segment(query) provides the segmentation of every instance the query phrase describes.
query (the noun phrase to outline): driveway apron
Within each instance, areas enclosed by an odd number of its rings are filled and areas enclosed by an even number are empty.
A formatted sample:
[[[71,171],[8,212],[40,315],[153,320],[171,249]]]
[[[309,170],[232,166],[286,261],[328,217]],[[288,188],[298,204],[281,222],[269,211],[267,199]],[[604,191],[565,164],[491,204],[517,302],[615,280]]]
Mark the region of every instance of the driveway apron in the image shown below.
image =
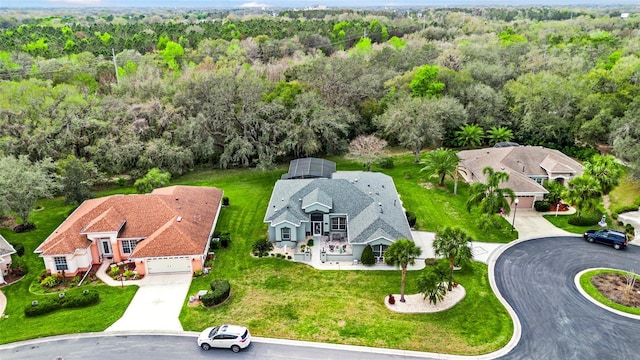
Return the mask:
[[[191,272],[182,274],[172,274],[148,275],[141,281],[139,289],[122,317],[104,331],[110,332],[127,331],[184,331],[178,318],[182,307],[185,301],[191,282]]]
[[[517,210],[517,213],[511,212],[511,214],[505,217],[511,224],[515,224],[515,227],[518,232],[518,238],[523,239],[543,237],[554,236],[574,236],[576,235],[558,228],[544,218],[542,213],[540,213],[534,210]],[[515,217],[515,223],[514,220],[514,215]]]

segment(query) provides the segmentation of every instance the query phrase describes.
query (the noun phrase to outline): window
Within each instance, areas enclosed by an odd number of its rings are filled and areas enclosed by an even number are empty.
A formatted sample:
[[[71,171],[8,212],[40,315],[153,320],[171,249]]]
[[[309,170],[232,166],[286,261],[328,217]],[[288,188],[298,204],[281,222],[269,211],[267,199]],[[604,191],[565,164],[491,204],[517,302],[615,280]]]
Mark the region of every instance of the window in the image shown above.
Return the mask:
[[[387,251],[385,250],[389,247],[386,245],[373,245],[372,247],[374,255],[376,258],[380,258],[384,257],[384,253]]]
[[[66,257],[54,257],[54,261],[56,268],[57,271],[64,271],[68,270],[68,266],[67,264]]]
[[[123,240],[121,241],[122,245],[122,250],[124,254],[128,254],[132,253],[136,246],[137,242],[134,240]]]
[[[331,230],[334,231],[346,231],[346,217],[332,217],[331,220]]]
[[[311,219],[311,221],[323,221],[323,214],[319,213],[312,213],[310,217]]]
[[[284,240],[290,240],[291,238],[291,229],[286,227],[281,229],[281,239]]]

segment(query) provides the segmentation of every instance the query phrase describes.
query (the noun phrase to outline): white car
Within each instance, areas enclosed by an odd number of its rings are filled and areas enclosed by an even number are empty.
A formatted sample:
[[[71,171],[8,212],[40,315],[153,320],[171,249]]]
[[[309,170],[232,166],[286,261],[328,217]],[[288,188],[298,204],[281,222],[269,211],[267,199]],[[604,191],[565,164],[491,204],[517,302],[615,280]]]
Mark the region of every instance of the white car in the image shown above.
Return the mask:
[[[243,326],[225,324],[219,326],[206,328],[205,330],[201,332],[198,338],[197,343],[205,352],[211,348],[228,348],[236,353],[245,348],[248,347],[251,341],[251,336],[249,330]]]

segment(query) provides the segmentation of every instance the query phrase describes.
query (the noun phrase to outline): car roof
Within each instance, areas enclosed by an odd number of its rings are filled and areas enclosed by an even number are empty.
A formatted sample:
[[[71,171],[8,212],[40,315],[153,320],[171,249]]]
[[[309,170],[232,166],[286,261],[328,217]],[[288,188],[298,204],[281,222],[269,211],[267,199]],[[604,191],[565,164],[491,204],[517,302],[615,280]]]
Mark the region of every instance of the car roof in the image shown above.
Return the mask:
[[[217,333],[220,334],[222,333],[227,334],[242,335],[247,329],[247,328],[243,326],[227,324],[223,324],[222,326],[221,324]]]
[[[603,229],[608,232],[617,234],[621,235],[625,235],[625,233],[617,230],[609,229]]]

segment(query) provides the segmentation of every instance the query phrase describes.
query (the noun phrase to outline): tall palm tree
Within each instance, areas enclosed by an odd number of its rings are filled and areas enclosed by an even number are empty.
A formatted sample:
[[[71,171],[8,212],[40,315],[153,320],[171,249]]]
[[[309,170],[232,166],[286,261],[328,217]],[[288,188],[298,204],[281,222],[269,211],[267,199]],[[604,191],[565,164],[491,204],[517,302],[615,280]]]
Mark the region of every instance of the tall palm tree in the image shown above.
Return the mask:
[[[613,156],[596,154],[589,160],[585,162],[584,174],[586,174],[594,178],[598,183],[600,191],[603,195],[607,195],[617,185],[622,172],[622,167]]]
[[[487,177],[487,183],[477,182],[471,185],[469,198],[466,205],[469,212],[473,206],[479,206],[482,212],[490,215],[498,213],[503,208],[508,215],[510,209],[510,203],[506,197],[509,197],[512,204],[516,197],[515,193],[512,189],[499,187],[501,183],[508,181],[509,176],[506,172],[495,171],[490,167],[485,167],[482,172]]]
[[[422,252],[420,248],[412,241],[408,239],[398,239],[388,247],[384,255],[385,257],[385,262],[390,265],[400,266],[402,270],[401,281],[401,295],[400,302],[405,302],[404,293],[407,266],[415,264],[415,260]]]
[[[600,201],[601,193],[598,182],[596,179],[589,175],[584,174],[575,178],[568,182],[568,187],[562,197],[576,208],[576,215],[579,219],[583,212],[587,211],[595,210]]]
[[[466,147],[476,147],[480,145],[484,136],[484,131],[481,127],[477,125],[467,124],[468,125],[461,126],[459,131],[455,131],[456,141],[459,146]]]
[[[435,240],[434,238],[433,246],[435,254],[445,257],[449,259],[449,279],[448,290],[451,291],[453,287],[453,270],[456,263],[462,263],[468,261],[472,258],[472,251],[470,245],[472,239],[463,229],[446,227],[446,228],[437,233]]]
[[[419,171],[427,173],[430,176],[439,178],[439,185],[444,186],[445,177],[448,175],[453,176],[459,160],[456,154],[450,149],[439,148],[427,153],[425,159],[422,163],[425,166]]]
[[[487,137],[491,145],[501,142],[508,142],[513,138],[513,134],[512,130],[505,127],[491,127],[487,132]]]

